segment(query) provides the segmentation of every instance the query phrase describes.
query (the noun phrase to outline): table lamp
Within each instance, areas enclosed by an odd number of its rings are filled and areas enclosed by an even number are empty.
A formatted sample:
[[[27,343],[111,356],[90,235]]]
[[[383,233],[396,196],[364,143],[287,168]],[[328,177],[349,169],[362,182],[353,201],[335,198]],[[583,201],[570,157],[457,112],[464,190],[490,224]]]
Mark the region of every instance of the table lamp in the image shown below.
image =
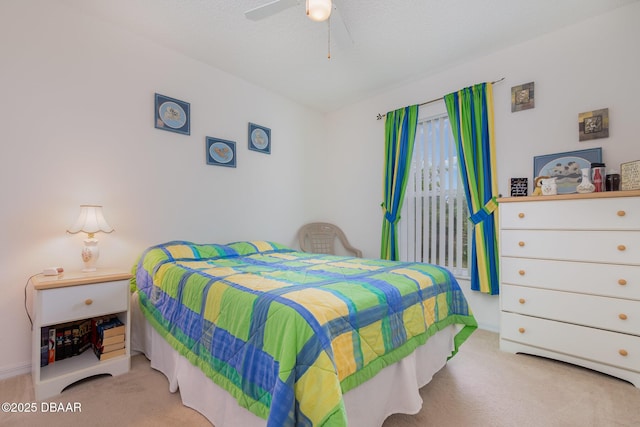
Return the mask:
[[[102,206],[96,205],[80,205],[80,214],[75,224],[66,231],[72,235],[80,232],[84,232],[88,234],[87,239],[84,240],[84,246],[82,250],[82,257],[85,268],[81,271],[88,272],[97,270],[95,266],[99,256],[98,241],[95,237],[95,233],[100,232],[110,233],[115,230],[108,224],[103,215]]]

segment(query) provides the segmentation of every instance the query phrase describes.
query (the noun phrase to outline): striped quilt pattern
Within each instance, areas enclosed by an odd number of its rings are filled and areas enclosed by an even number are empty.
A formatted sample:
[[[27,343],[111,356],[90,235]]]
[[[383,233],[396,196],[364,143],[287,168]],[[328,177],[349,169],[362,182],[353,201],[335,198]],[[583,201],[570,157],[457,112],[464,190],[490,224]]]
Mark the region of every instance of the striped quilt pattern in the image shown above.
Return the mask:
[[[223,245],[175,241],[148,248],[137,263],[133,284],[139,292],[141,309],[152,325],[171,345],[215,382],[236,398],[240,405],[266,420],[268,426],[347,426],[342,394],[372,377],[383,368],[408,355],[437,331],[452,324],[460,324],[462,329],[456,337],[454,355],[458,347],[478,326],[454,277],[445,269],[432,265],[302,253],[276,243],[263,241],[239,242]]]

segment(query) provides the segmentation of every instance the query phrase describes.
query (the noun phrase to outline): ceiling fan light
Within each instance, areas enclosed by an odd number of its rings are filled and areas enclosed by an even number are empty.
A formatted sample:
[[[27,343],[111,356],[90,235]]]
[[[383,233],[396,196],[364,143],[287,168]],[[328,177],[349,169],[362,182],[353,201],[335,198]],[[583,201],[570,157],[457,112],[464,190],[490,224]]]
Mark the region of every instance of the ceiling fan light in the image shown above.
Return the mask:
[[[312,20],[320,22],[326,20],[330,17],[332,9],[332,0],[306,0],[306,12],[308,17]]]

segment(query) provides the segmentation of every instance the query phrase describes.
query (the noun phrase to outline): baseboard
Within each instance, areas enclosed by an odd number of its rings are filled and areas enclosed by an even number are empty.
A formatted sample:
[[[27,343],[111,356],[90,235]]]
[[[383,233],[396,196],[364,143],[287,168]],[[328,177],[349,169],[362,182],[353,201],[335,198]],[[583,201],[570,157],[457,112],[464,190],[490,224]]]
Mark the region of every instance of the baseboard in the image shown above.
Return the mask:
[[[485,330],[490,332],[499,333],[499,325],[486,324],[484,323],[478,322],[478,329]]]
[[[0,380],[6,379],[20,375],[30,373],[31,371],[31,363],[22,363],[22,364],[11,366],[6,366],[0,367]]]

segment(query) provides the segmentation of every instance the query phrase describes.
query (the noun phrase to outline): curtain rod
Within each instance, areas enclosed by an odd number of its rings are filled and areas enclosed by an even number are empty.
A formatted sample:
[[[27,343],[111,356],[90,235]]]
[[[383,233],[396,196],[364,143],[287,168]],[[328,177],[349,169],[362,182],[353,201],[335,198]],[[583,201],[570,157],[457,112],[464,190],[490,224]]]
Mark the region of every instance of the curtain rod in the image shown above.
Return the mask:
[[[444,99],[444,96],[439,98],[434,99],[418,104],[418,106],[422,106],[439,101]],[[493,84],[501,82],[506,78],[504,77],[501,78],[495,81],[491,82],[491,84]],[[381,120],[382,118],[386,116],[386,114],[378,114],[377,116],[377,120]]]

